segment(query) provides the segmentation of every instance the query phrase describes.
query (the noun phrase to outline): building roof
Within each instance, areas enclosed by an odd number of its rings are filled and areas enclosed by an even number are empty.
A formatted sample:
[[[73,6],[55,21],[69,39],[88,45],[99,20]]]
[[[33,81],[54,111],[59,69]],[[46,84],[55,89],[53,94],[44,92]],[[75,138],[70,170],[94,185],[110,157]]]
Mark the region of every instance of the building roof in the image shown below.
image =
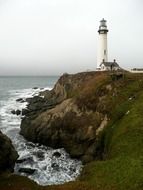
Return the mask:
[[[130,70],[137,71],[143,71],[143,68],[134,68]]]
[[[102,66],[100,65],[104,64],[104,66],[108,67],[112,67],[110,66],[114,67],[118,67],[120,66],[116,63],[118,62],[103,62],[99,65]]]

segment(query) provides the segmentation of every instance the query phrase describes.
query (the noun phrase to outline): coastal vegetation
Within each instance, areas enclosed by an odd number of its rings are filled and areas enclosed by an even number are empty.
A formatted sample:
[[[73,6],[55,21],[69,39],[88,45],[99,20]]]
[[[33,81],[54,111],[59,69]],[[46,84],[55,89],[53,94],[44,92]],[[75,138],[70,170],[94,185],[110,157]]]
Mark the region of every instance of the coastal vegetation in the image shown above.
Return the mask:
[[[143,75],[125,72],[120,75],[115,73],[101,72],[87,72],[74,75],[64,74],[59,80],[52,91],[44,92],[40,95],[44,96],[44,100],[40,98],[29,100],[29,106],[21,125],[21,134],[29,140],[57,148],[58,147],[63,147],[69,152],[71,156],[82,160],[85,165],[80,177],[76,181],[61,185],[41,187],[34,182],[24,177],[14,175],[7,172],[8,171],[2,173],[0,179],[0,189],[5,190],[11,189],[12,190],[20,189],[33,190],[92,190],[143,190],[143,103]]]

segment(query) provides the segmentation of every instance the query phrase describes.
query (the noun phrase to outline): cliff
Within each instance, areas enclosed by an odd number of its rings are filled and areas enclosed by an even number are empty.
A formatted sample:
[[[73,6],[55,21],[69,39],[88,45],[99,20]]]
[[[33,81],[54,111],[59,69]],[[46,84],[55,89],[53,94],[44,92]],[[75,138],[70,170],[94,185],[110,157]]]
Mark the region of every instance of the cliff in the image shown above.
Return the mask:
[[[37,101],[29,100],[28,112],[25,117],[22,121],[21,126],[21,134],[26,138],[31,141],[40,143],[54,148],[58,148],[63,147],[69,152],[72,157],[80,159],[85,163],[89,162],[95,159],[98,155],[97,151],[98,147],[97,137],[100,130],[102,130],[107,123],[109,115],[108,112],[108,106],[104,103],[109,95],[110,93],[114,93],[114,90],[111,84],[109,76],[106,74],[93,72],[85,73],[79,73],[75,75],[70,75],[66,74],[61,77],[56,84],[52,91],[47,91],[40,94],[45,98],[40,98],[36,97]]]
[[[142,161],[143,153],[142,149],[143,143],[143,132],[142,127],[143,119],[142,115],[143,111],[143,75],[126,73],[122,74],[95,72],[87,72],[74,75],[65,74],[59,79],[52,91],[48,91],[41,93],[40,97],[36,97],[32,99],[28,99],[29,104],[26,111],[24,110],[25,116],[22,121],[21,126],[21,134],[30,141],[37,142],[56,148],[63,147],[69,152],[72,157],[81,159],[86,164],[80,178],[75,182],[60,186],[46,187],[46,189],[89,189],[110,190],[108,189],[121,190],[129,189],[136,190],[141,190],[143,186],[143,168]]]

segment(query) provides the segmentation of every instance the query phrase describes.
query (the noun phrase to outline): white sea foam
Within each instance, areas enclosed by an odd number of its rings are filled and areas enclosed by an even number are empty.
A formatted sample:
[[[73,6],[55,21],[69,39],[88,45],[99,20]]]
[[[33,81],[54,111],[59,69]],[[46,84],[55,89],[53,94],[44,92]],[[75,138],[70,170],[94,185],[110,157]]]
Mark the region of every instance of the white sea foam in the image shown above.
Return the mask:
[[[61,184],[66,182],[75,180],[81,172],[82,166],[81,162],[77,160],[71,159],[64,149],[60,149],[54,150],[45,146],[28,142],[19,134],[20,129],[21,115],[18,116],[11,113],[12,110],[17,110],[17,109],[21,110],[26,107],[27,102],[21,103],[15,100],[21,98],[25,99],[33,96],[38,95],[41,90],[39,89],[26,89],[22,90],[12,90],[8,92],[10,98],[4,101],[0,101],[0,128],[3,133],[10,137],[19,155],[19,159],[22,162],[15,165],[15,173],[22,175],[27,176],[35,181],[41,185]],[[36,171],[32,174],[20,173],[19,170],[21,168],[27,168],[33,169]],[[53,156],[54,152],[60,152],[59,157]]]

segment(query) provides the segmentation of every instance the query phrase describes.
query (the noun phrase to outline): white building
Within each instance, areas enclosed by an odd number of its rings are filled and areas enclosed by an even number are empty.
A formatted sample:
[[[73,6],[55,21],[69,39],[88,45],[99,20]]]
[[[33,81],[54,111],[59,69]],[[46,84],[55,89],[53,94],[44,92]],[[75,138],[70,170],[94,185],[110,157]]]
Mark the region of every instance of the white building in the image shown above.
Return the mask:
[[[143,73],[143,68],[134,68],[130,70],[130,72],[135,73]]]
[[[104,71],[116,71],[121,69],[117,63],[115,59],[113,62],[104,62],[104,59],[101,64],[100,63],[100,67],[99,70]]]
[[[106,23],[107,21],[103,18],[100,22],[99,31],[98,29],[99,37],[98,47],[97,64],[97,70],[100,71],[106,71],[115,70],[119,70],[120,68],[116,61],[115,60],[112,62],[108,62],[108,51],[107,38],[107,34],[109,30],[108,31]]]

